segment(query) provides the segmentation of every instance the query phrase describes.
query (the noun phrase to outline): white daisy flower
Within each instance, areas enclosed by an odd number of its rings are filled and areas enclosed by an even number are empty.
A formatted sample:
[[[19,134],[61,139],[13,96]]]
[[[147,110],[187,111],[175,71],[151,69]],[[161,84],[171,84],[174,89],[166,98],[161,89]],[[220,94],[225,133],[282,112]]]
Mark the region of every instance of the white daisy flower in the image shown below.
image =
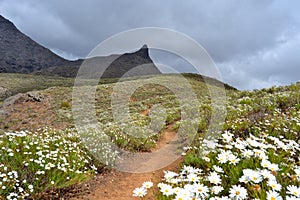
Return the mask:
[[[133,192],[133,196],[138,197],[144,197],[147,193],[146,189],[143,187],[137,187],[139,188],[135,188]]]
[[[231,187],[229,193],[230,191],[230,195],[229,195],[230,197],[235,199],[238,200],[246,199],[248,195],[247,192],[247,190],[243,187],[239,185],[235,185]]]
[[[153,182],[149,181],[147,181],[143,183],[142,186],[143,187],[147,189],[151,188],[153,186]]]
[[[269,186],[273,189],[271,190],[280,191],[282,187],[279,183],[278,184],[276,180],[270,180],[269,182],[268,180],[268,184],[267,182],[268,186]]]
[[[215,172],[211,172],[209,176],[207,178],[209,182],[216,185],[221,184],[221,179],[220,175]]]
[[[216,172],[223,173],[224,173],[224,172],[223,168],[220,167],[216,165],[214,165],[213,168]]]
[[[276,180],[276,178],[269,170],[265,169],[263,170],[261,170],[260,173],[265,179],[272,180]]]
[[[164,171],[165,174],[164,175],[165,180],[168,182],[169,181],[173,178],[177,176],[178,176],[178,174],[174,172],[170,171]]]
[[[261,160],[261,166],[265,168],[268,168],[269,165],[270,167],[271,163],[271,162],[266,159],[262,159],[264,160]]]
[[[208,194],[209,190],[207,186],[205,186],[202,184],[195,184],[193,185],[194,191],[196,194],[196,196],[199,196],[203,198],[208,196]]]
[[[300,198],[298,198],[294,196],[286,196],[286,200],[300,200]]]
[[[224,131],[226,132],[222,134],[222,138],[225,142],[229,143],[232,139],[233,138],[233,134],[228,131]]]
[[[282,198],[278,192],[274,191],[267,191],[267,200],[282,200]]]
[[[225,189],[221,186],[214,186],[211,188],[211,192],[216,195],[220,193],[220,192],[224,190]]]
[[[223,164],[227,162],[228,160],[228,156],[223,152],[220,154],[218,154],[217,158],[220,163]]]
[[[176,193],[175,200],[192,200],[192,194],[187,190],[180,188],[182,189],[177,192]]]
[[[278,171],[279,169],[278,164],[271,163],[268,167],[269,170],[274,171]]]
[[[236,165],[236,164],[241,160],[234,155],[232,154],[230,155],[229,155],[228,159],[230,164]]]
[[[169,196],[171,195],[174,194],[174,191],[172,187],[172,186],[165,184],[163,184],[163,183],[159,185],[160,189],[160,191],[164,194],[162,195]]]
[[[243,157],[248,158],[249,158],[254,155],[254,152],[251,150],[247,149],[243,151],[242,152]]]
[[[294,171],[297,177],[300,178],[300,168],[298,167],[299,168],[295,168]]]
[[[249,181],[249,180],[248,176],[244,175],[239,178],[239,182],[246,183],[250,182]]]
[[[290,194],[295,196],[299,198],[300,196],[300,187],[294,186],[295,185],[290,185],[288,186],[287,187],[287,191],[288,189],[287,194]]]
[[[248,177],[250,180],[251,181],[255,183],[260,183],[263,179],[260,173],[256,171],[253,170],[252,173],[249,174]]]
[[[191,173],[193,174],[188,174],[187,177],[188,181],[193,182],[198,182],[199,180],[199,176],[198,178],[197,174]]]

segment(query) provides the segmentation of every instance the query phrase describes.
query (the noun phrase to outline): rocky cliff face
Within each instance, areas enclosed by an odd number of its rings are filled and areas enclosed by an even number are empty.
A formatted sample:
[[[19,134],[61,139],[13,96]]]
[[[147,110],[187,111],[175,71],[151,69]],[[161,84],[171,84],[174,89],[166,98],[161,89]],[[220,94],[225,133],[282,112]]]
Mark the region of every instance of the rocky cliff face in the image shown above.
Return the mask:
[[[27,73],[51,75],[58,75],[68,77],[75,77],[80,66],[83,61],[82,59],[75,61],[69,61],[55,54],[48,49],[40,45],[24,34],[17,29],[14,24],[0,15],[0,73]],[[103,74],[103,77],[112,78],[120,77],[128,71],[136,66],[147,64],[141,71],[141,69],[129,74],[129,76],[147,75],[154,74],[159,74],[160,72],[150,58],[147,46],[144,45],[140,50],[134,53],[128,53],[121,55],[113,55],[117,58]],[[109,56],[107,57],[98,57],[89,59],[101,66],[102,61],[113,58],[113,56]]]
[[[11,22],[4,18],[5,17],[0,16],[0,72],[23,73],[31,73],[52,66],[61,66],[66,64],[67,60],[63,59],[52,52],[48,49],[40,45],[19,31]]]
[[[85,62],[83,65],[88,66],[98,66],[96,67],[92,67],[91,71],[87,70],[89,75],[84,77],[95,78],[100,78],[100,73],[102,74],[101,78],[118,78],[123,76],[123,75],[128,77],[133,76],[149,75],[158,74],[162,74],[155,65],[149,55],[149,48],[145,45],[140,49],[133,53],[126,53],[122,55],[113,55],[105,57],[98,57],[90,58],[85,60],[81,59],[76,61],[71,61],[64,67],[57,66],[51,67],[36,72],[34,73],[48,75],[54,74],[65,77],[75,77],[82,63]],[[107,67],[107,63],[112,63]],[[106,70],[103,69],[106,68]]]

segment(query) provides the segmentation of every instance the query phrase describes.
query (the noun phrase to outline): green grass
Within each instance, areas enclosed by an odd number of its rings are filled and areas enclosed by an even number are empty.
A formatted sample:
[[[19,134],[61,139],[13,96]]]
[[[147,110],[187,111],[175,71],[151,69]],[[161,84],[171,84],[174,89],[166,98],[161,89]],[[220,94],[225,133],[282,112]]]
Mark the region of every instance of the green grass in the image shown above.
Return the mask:
[[[18,74],[0,73],[0,86],[7,89],[6,93],[0,94],[0,99],[2,100],[8,97],[18,93],[23,93],[34,90],[40,90],[55,86],[68,86],[68,87],[73,85],[73,79],[68,78],[54,77],[48,76],[34,75],[22,74]]]
[[[65,187],[77,183],[82,182],[88,179],[99,171],[103,169],[104,165],[100,164],[95,160],[91,156],[81,143],[80,139],[74,130],[57,131],[52,129],[41,129],[36,132],[20,131],[22,132],[6,133],[0,135],[1,140],[0,147],[1,156],[0,161],[0,175],[2,179],[0,182],[0,195],[3,197],[7,197],[17,191],[17,199],[21,199],[27,196],[37,194],[48,189]]]
[[[34,75],[30,74],[26,74],[4,73],[0,73],[0,87],[5,89],[6,92],[0,93],[0,101],[2,101],[6,98],[10,96],[14,95],[18,93],[23,93],[34,90],[42,90],[47,88],[56,86],[65,87],[70,87],[74,85],[74,78],[68,78],[56,76]],[[191,80],[198,82],[203,82],[203,78],[200,76],[192,74],[184,74],[184,76]],[[117,78],[107,78],[99,80],[99,84],[106,84],[118,82],[120,80]],[[140,77],[130,77],[122,79],[122,81],[134,80],[139,79],[146,79],[154,76],[142,76]],[[87,85],[91,83],[91,80],[86,80],[82,82]],[[225,84],[226,89],[235,89],[231,87]],[[208,79],[213,83],[217,84],[218,82],[211,79]],[[169,76],[168,74],[159,76]],[[175,76],[177,75],[172,75]]]
[[[235,195],[231,190],[238,185],[245,189],[248,198],[265,199],[271,199],[272,191],[284,199],[298,196],[292,194],[291,186],[295,186],[300,191],[300,119],[299,100],[300,102],[300,82],[289,86],[277,87],[261,90],[236,92],[228,93],[227,112],[227,116],[223,128],[219,133],[219,137],[212,137],[203,141],[201,139],[201,135],[189,149],[184,158],[184,166],[174,178],[170,180],[163,179],[159,188],[161,192],[158,195],[157,199],[179,199],[180,196],[186,194],[192,198],[210,199],[211,198],[228,198]],[[204,185],[200,186],[207,188],[207,192],[200,194],[195,192],[200,183]],[[210,181],[213,172],[219,177],[220,182],[216,184]],[[170,185],[174,190],[169,196],[164,192],[164,188]],[[198,181],[189,180],[189,175],[194,175],[198,177]],[[215,193],[213,189],[216,186],[221,187],[221,192]],[[251,179],[253,174],[258,174],[260,180]],[[215,166],[219,167],[223,172],[219,172],[215,170]],[[251,153],[249,155],[245,154],[246,150]],[[271,187],[274,182],[278,186]],[[271,178],[265,178],[267,173]],[[217,146],[212,149],[212,144]],[[246,199],[244,196],[239,199]]]
[[[123,124],[115,121],[111,109],[111,95],[118,79],[111,79],[103,80],[97,87],[95,98],[96,102],[95,106],[97,118],[105,134],[119,147],[132,152],[143,151],[151,151],[155,146],[161,135],[161,131],[154,134],[147,127],[151,121],[151,117],[140,113],[159,104],[164,108],[166,115],[160,110],[154,120],[163,121],[164,125],[162,131],[170,124],[175,123],[173,129],[178,130],[180,126],[186,126],[188,130],[193,130],[189,119],[183,120],[181,114],[182,109],[192,113],[191,104],[199,109],[200,116],[193,120],[197,121],[198,133],[192,144],[188,146],[184,161],[185,165],[204,170],[198,176],[207,177],[215,165],[221,166],[227,176],[221,177],[224,188],[220,195],[226,196],[233,185],[241,184],[239,180],[243,174],[244,169],[256,170],[261,167],[261,159],[257,157],[243,158],[241,150],[237,149],[232,142],[245,141],[253,136],[259,141],[264,140],[266,144],[275,145],[273,138],[281,138],[286,146],[289,141],[299,142],[300,138],[300,122],[299,118],[300,108],[300,84],[253,91],[238,91],[229,86],[225,86],[227,98],[226,107],[227,112],[226,119],[220,134],[228,133],[232,134],[232,140],[226,141],[222,137],[212,138],[218,144],[220,148],[203,153],[203,137],[207,130],[212,112],[211,100],[207,85],[201,77],[191,74],[184,74],[185,78],[189,81],[199,102],[179,101],[175,95],[169,89],[158,84],[147,84],[140,87],[132,94],[129,105],[130,119],[124,119]],[[53,110],[56,114],[56,120],[60,120],[68,124],[69,129],[63,130],[57,130],[42,127],[34,132],[16,132],[12,130],[8,133],[2,133],[0,144],[1,157],[0,162],[0,176],[8,178],[0,183],[0,187],[5,186],[1,191],[2,198],[6,198],[13,192],[18,193],[19,196],[34,195],[49,189],[65,187],[89,179],[106,166],[94,160],[81,141],[74,127],[72,112],[72,89],[73,79],[27,75],[9,74],[0,74],[0,82],[2,87],[8,88],[11,93],[25,92],[34,89],[46,89],[39,92],[51,97],[51,103]],[[295,174],[293,170],[300,165],[297,151],[294,156],[286,156],[293,151],[286,151],[281,148],[275,149],[269,148],[266,155],[271,163],[278,164],[280,168],[277,179],[284,189],[279,194],[286,197],[287,185],[293,185],[300,186],[299,181],[291,178]],[[259,193],[253,190],[253,185],[242,184],[248,191],[248,196],[259,198],[265,198],[270,189],[266,182],[261,182],[259,186],[264,192]],[[241,160],[236,165],[228,163],[220,163],[217,156],[227,149]],[[180,75],[159,75],[158,83],[169,82],[169,78],[176,83],[180,80]],[[218,87],[219,82],[209,79],[215,92],[221,94],[222,89]],[[152,134],[151,137],[141,139],[127,134],[127,131],[134,131],[136,135],[143,135]],[[139,81],[137,77],[123,80],[133,84]],[[177,195],[167,197],[160,192],[158,199],[171,199]],[[90,148],[103,150],[101,146],[94,146],[92,140]],[[113,160],[115,155],[107,150],[103,156],[111,155]],[[203,183],[211,188],[212,184],[203,179]],[[93,140],[94,133],[85,132]],[[191,183],[182,181],[180,187]],[[32,115],[32,120],[36,120],[39,116]],[[84,87],[90,87],[88,79]],[[253,151],[260,148],[248,147]],[[283,174],[291,174],[287,179]],[[142,77],[146,80],[153,77]],[[294,159],[290,162],[287,158]],[[221,108],[217,112],[222,112]],[[64,157],[63,161],[59,157]]]

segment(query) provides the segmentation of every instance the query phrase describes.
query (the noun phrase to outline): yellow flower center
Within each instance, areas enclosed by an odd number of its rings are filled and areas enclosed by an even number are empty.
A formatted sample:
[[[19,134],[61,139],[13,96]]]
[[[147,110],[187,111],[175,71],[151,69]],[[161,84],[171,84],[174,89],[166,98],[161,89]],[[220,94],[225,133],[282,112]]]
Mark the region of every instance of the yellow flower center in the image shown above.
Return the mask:
[[[238,195],[240,194],[240,191],[236,191],[235,194]]]

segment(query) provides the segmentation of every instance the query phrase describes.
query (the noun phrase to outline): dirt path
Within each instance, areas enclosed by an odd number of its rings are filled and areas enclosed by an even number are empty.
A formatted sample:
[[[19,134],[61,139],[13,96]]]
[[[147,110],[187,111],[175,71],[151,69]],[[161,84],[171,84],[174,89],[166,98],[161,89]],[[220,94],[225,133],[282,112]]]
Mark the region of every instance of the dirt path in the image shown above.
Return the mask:
[[[172,157],[177,148],[176,141],[176,133],[173,129],[173,124],[167,125],[167,128],[162,135],[156,146],[151,153],[144,153],[134,164],[129,166],[132,171],[138,172],[140,169],[142,172],[145,167],[149,169],[147,173],[129,173],[113,170],[100,174],[94,179],[85,183],[82,183],[69,188],[59,190],[49,191],[40,194],[36,199],[71,199],[76,200],[80,199],[89,200],[124,200],[139,199],[132,196],[134,188],[141,186],[144,181],[152,181],[155,186],[160,182],[164,174],[164,170],[170,170],[175,171],[179,168],[179,164],[183,159],[179,157],[176,161]],[[55,118],[55,113],[50,103],[51,98],[45,95],[43,101],[39,102],[27,100],[26,94],[21,94],[10,104],[6,106],[5,122],[10,124],[10,128],[16,130],[22,127],[33,129],[38,127],[38,125],[48,126],[53,126],[58,129],[64,127],[62,124],[54,124]],[[158,192],[158,190],[154,187],[150,190],[145,199],[151,200],[155,198]],[[149,115],[151,109],[147,109],[140,114],[144,115]],[[128,157],[127,163],[132,164],[129,160],[132,158]],[[151,167],[160,170],[151,170]]]
[[[139,199],[132,196],[134,188],[141,186],[143,182],[148,181],[152,181],[155,186],[160,182],[164,174],[164,170],[178,171],[179,165],[182,161],[181,157],[169,165],[161,169],[157,170],[153,172],[145,173],[130,173],[122,172],[114,170],[108,173],[103,175],[98,175],[96,183],[94,189],[88,194],[74,198],[73,200],[77,199],[92,200],[116,200],[114,199],[123,200]],[[176,136],[176,132],[174,132],[172,128],[173,124],[167,127],[157,145],[157,148],[152,151],[156,151],[168,145]],[[158,191],[154,186],[150,191],[144,199],[151,200],[156,199]],[[164,162],[164,158],[160,158],[160,162]],[[157,163],[157,158],[152,161]],[[146,164],[151,164],[148,160]]]

